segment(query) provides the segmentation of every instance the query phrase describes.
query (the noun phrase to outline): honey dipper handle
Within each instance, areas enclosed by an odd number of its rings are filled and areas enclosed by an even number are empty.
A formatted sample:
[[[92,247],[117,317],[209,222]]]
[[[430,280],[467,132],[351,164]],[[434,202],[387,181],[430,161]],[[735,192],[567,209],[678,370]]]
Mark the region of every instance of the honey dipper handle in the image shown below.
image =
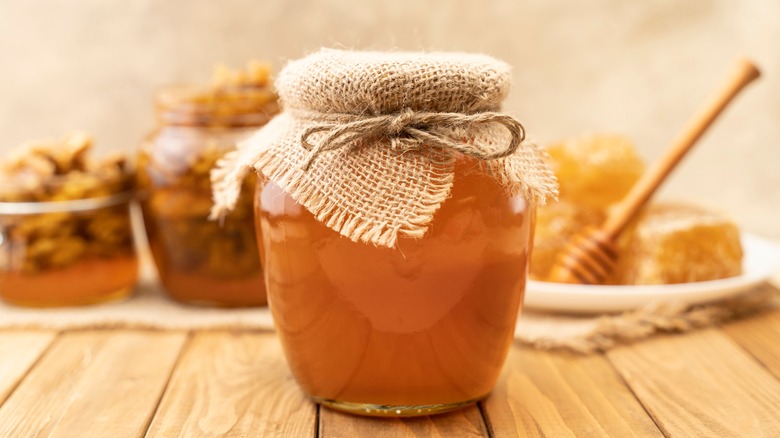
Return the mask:
[[[643,175],[632,188],[626,196],[610,213],[601,229],[614,239],[621,233],[628,223],[633,218],[675,167],[725,108],[744,87],[760,76],[760,71],[752,62],[746,59],[740,59],[727,84],[719,90],[712,100],[695,115],[658,162]]]

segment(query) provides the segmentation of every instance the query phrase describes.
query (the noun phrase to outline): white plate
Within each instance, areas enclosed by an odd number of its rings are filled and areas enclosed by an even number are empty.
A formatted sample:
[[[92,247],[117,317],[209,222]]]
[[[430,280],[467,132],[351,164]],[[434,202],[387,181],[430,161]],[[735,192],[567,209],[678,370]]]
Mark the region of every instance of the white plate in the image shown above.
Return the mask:
[[[772,241],[744,232],[741,237],[744,252],[743,267],[743,275],[725,279],[690,283],[666,285],[616,286],[602,286],[580,285],[535,281],[528,281],[524,307],[530,309],[574,313],[592,313],[626,311],[655,301],[678,300],[693,304],[711,301],[737,294],[765,281],[780,273],[780,247]]]

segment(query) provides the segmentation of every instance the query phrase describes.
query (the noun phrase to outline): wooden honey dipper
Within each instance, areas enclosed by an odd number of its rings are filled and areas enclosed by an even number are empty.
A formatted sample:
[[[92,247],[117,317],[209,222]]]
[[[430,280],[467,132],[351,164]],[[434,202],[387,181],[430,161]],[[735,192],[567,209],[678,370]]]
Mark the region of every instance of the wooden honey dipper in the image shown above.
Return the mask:
[[[725,108],[744,87],[761,75],[758,69],[750,60],[740,59],[724,87],[718,91],[714,98],[697,113],[656,164],[643,174],[621,202],[611,209],[604,223],[599,227],[587,227],[581,233],[574,236],[558,255],[551,271],[549,281],[565,283],[586,284],[601,284],[615,267],[618,254],[616,246],[616,240],[670,173]]]

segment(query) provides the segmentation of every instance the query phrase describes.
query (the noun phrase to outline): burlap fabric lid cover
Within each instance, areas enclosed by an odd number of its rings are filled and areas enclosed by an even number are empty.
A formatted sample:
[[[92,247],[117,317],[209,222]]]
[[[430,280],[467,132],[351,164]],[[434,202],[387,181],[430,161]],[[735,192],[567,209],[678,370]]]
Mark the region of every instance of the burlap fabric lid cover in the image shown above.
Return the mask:
[[[280,114],[221,161],[212,173],[215,204],[212,217],[224,215],[235,205],[244,176],[253,170],[273,181],[324,224],[352,240],[393,247],[400,236],[423,237],[437,210],[448,196],[452,185],[454,160],[462,152],[479,158],[484,171],[496,178],[512,195],[523,194],[531,203],[540,203],[557,193],[555,178],[545,163],[544,153],[532,143],[523,142],[506,157],[507,146],[524,138],[522,126],[508,116],[494,112],[508,93],[510,82],[510,66],[486,55],[455,53],[361,52],[324,49],[291,63],[282,70],[276,84],[283,108]]]

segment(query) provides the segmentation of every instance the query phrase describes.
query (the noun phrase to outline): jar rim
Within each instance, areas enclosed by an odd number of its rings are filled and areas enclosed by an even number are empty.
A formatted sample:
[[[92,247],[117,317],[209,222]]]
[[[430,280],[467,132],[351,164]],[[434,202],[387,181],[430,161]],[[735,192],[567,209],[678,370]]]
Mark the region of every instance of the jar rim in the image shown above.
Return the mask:
[[[135,190],[128,190],[107,196],[69,200],[51,201],[0,202],[0,215],[15,216],[40,214],[51,213],[76,212],[90,211],[127,203],[135,199],[136,195]]]
[[[270,87],[247,86],[215,88],[204,85],[192,84],[184,84],[161,87],[157,92],[155,98],[155,106],[159,120],[165,123],[177,125],[202,125],[221,124],[231,126],[258,126],[267,123],[278,111],[278,104],[276,95]]]
[[[23,204],[37,205],[50,204],[59,204],[80,200],[110,198],[115,195],[123,193],[130,193],[135,190],[132,171],[126,167],[122,169],[112,169],[104,168],[91,171],[72,171],[64,174],[43,176],[29,170],[14,174],[0,174],[0,204],[4,206],[0,210],[0,214],[11,214],[19,208],[27,212],[28,207],[17,207]],[[108,187],[108,190],[93,191],[87,190],[83,193],[70,193],[74,196],[64,196],[65,199],[46,199],[51,192],[56,192],[68,184],[73,182],[74,175],[79,175],[91,179],[90,185],[96,187]],[[53,207],[57,211],[61,211],[64,206]],[[40,207],[45,210],[50,207]],[[44,213],[48,211],[40,211]]]

